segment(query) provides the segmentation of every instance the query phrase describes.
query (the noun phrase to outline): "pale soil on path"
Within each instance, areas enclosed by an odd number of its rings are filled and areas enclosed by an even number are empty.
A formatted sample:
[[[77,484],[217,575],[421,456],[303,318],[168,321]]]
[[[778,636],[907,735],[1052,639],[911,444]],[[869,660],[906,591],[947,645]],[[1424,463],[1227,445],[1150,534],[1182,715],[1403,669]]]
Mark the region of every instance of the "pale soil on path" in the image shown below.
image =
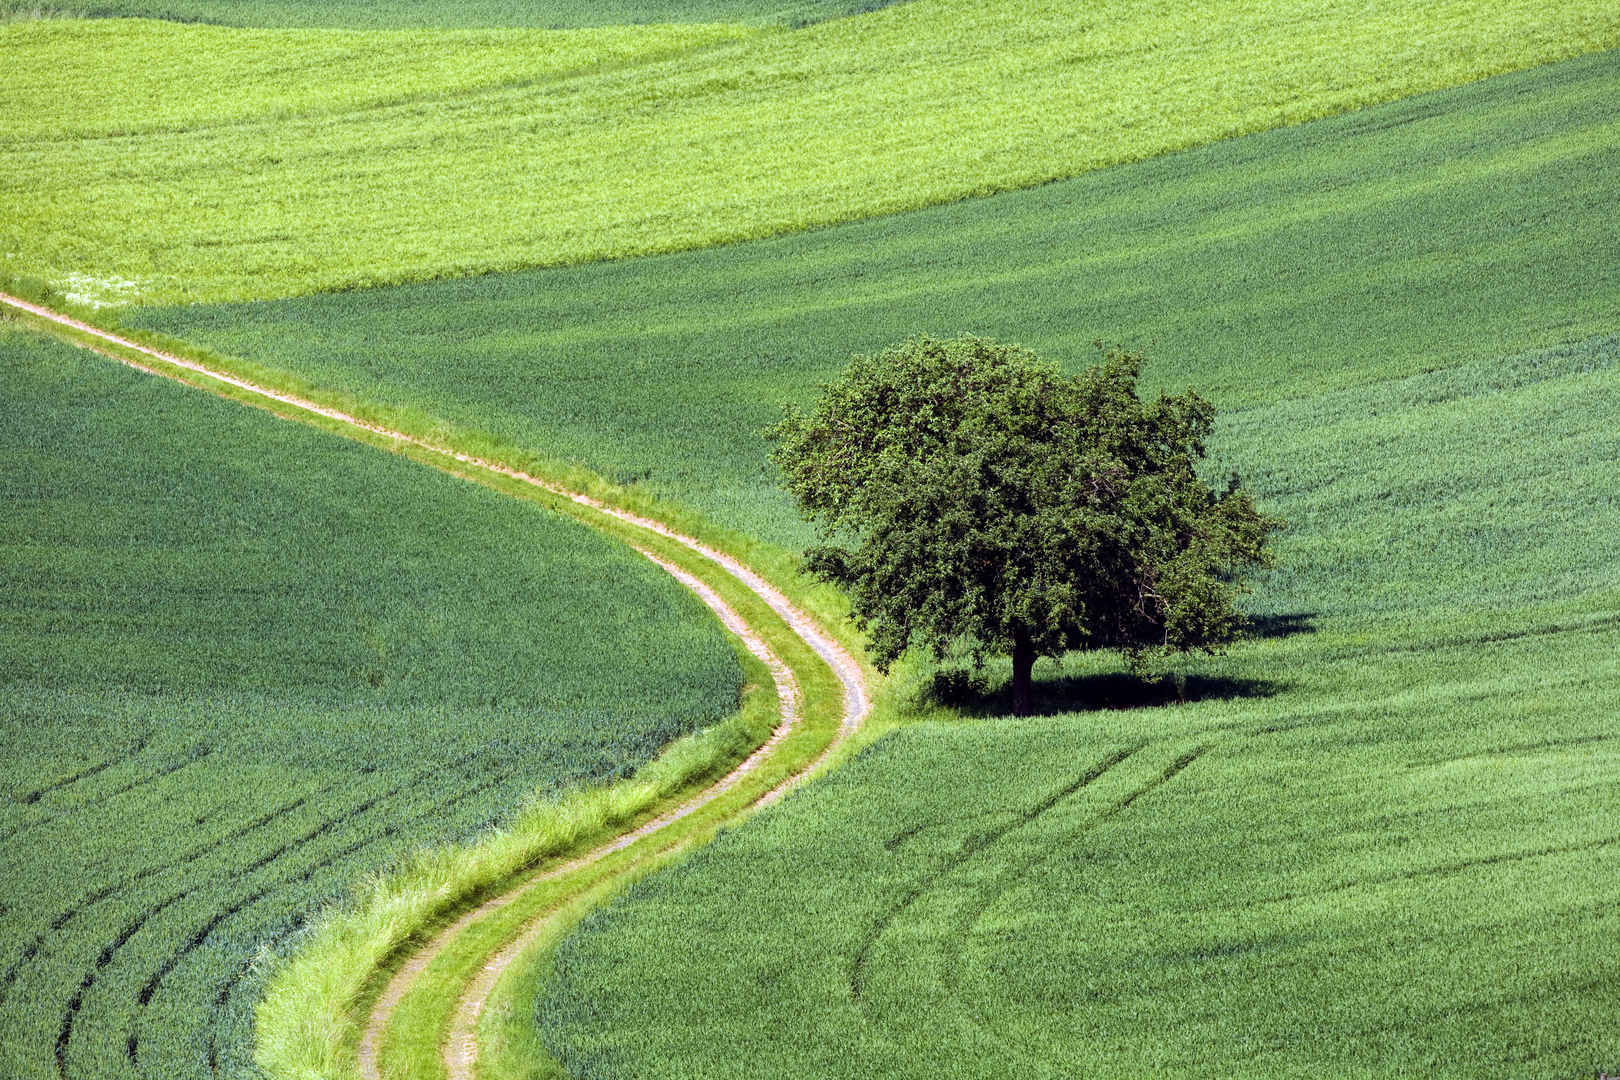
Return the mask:
[[[458,463],[518,480],[687,547],[717,565],[760,598],[829,665],[843,686],[843,709],[838,733],[813,761],[761,797],[754,805],[773,803],[821,764],[834,749],[858,730],[871,705],[862,669],[854,657],[775,587],[733,557],[676,532],[660,522],[611,507],[591,497],[509,467],[439,447],[423,439],[376,425],[308,400],[260,386],[199,363],[157,350],[48,309],[0,292],[0,303],[158,361],[153,367],[98,348],[104,355],[152,374],[173,375],[163,366],[194,372],[262,398],[453,459]],[[373,1007],[360,1043],[358,1062],[367,1080],[380,1080],[377,1055],[382,1036],[399,1002],[432,961],[464,928],[512,903],[531,888],[591,864],[671,825],[711,802],[759,767],[802,716],[799,687],[790,670],[715,592],[695,576],[639,547],[635,548],[695,593],[771,672],[779,700],[780,720],[772,736],[723,779],[682,805],[567,863],[527,877],[513,889],[468,911],[405,960]],[[550,912],[537,916],[486,963],[461,995],[442,1055],[451,1080],[471,1080],[476,1065],[476,1022],[497,980],[547,924]]]

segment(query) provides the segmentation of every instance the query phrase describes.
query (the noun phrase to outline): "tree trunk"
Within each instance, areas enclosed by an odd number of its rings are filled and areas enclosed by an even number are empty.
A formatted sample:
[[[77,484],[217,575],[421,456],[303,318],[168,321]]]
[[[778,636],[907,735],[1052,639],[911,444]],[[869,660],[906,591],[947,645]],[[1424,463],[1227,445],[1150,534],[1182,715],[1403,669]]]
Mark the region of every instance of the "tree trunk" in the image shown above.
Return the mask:
[[[1030,716],[1033,712],[1032,669],[1036,656],[1028,632],[1020,626],[1014,631],[1012,696],[1013,714],[1020,717]]]

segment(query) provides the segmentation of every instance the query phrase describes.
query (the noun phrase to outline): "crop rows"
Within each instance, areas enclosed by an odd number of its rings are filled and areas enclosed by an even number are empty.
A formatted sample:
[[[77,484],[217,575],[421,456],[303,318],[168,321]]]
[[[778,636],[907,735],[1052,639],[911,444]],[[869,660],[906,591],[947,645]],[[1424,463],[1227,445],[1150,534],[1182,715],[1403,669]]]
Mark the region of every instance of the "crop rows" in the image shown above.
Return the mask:
[[[1226,411],[1434,369],[1470,367],[1410,384],[1409,394],[1457,396],[1477,377],[1506,378],[1502,357],[1620,328],[1620,232],[1612,226],[1620,179],[1608,158],[1620,135],[1620,54],[1611,53],[1039,188],[796,237],[654,259],[258,304],[185,307],[135,312],[127,318],[379,403],[407,407],[591,469],[692,507],[737,530],[793,546],[810,539],[767,465],[765,440],[745,436],[774,422],[785,399],[803,404],[857,352],[875,351],[915,331],[946,335],[968,330],[1012,340],[1075,365],[1093,362],[1092,338],[1138,342],[1153,357],[1144,377],[1174,391],[1193,384]],[[1577,368],[1593,358],[1527,357],[1516,379],[1555,361]],[[1304,405],[1264,422],[1321,423]],[[1377,403],[1343,396],[1316,405],[1367,410]]]
[[[1620,868],[1620,743],[1612,734],[1620,651],[1620,336],[1607,170],[1616,59],[1612,55],[1077,182],[1072,189],[996,199],[980,219],[965,208],[839,231],[838,243],[886,237],[893,265],[795,241],[799,276],[872,268],[860,286],[931,318],[1055,307],[1037,331],[1076,350],[1094,332],[1160,333],[1161,383],[1192,382],[1224,405],[1210,474],[1240,471],[1262,508],[1289,523],[1250,601],[1260,638],[1222,658],[1185,660],[1187,705],[1123,675],[1116,656],[1076,656],[1036,670],[1047,716],[1002,719],[1004,664],[985,679],[921,673],[911,692],[981,717],[909,724],[820,785],[616,899],[559,948],[532,1010],[545,1045],[572,1077],[713,1076],[746,1058],[752,1075],[778,1078],[1211,1075],[1574,1076],[1612,1072],[1620,1058],[1613,883]],[[848,334],[863,310],[817,282],[799,312],[782,293],[749,338],[723,327],[707,351],[786,396],[802,392],[809,348],[779,365],[739,347]],[[675,289],[688,296],[750,266],[714,254]],[[969,255],[939,267],[924,233],[950,225]]]
[[[22,75],[0,84],[0,185],[17,193],[0,225],[0,268],[44,277],[68,291],[111,303],[250,299],[697,248],[784,233],[1027,186],[1620,45],[1620,14],[1608,0],[1343,4],[1328,0],[1244,4],[1072,3],[1067,0],[918,0],[790,32],[665,25],[631,30],[412,32],[361,37],[337,31],[240,31],[180,24],[47,21],[0,24],[0,49]],[[111,48],[124,62],[109,70],[95,60]],[[288,71],[321,71],[288,87]]]
[[[1255,1076],[1295,1076],[1301,1066],[1364,1074],[1572,1076],[1603,1067],[1620,1049],[1607,1018],[1616,1003],[1611,884],[1620,862],[1613,741],[1604,739],[1619,639],[1613,627],[1388,657],[1372,642],[1355,665],[1318,659],[1364,635],[1324,618],[1310,635],[1247,651],[1218,666],[1230,674],[1288,668],[1289,686],[1269,699],[1210,699],[1174,710],[1066,713],[1031,722],[919,725],[892,736],[834,779],[618,900],[564,945],[535,1010],[547,1044],[575,1077],[711,1075],[746,1052],[757,1076],[1120,1075],[1188,1066]],[[1136,741],[1161,765],[1185,762],[1188,745],[1211,748],[1157,787],[1153,768],[1077,787],[1064,774]]]
[[[503,820],[526,799],[624,774],[671,739],[735,709],[738,662],[723,638],[651,567],[568,524],[425,469],[205,396],[0,326],[0,382],[12,407],[0,421],[0,497],[17,510],[0,523],[0,647],[7,659],[0,685],[0,834],[0,1074],[20,1080],[253,1075],[250,1022],[265,955],[287,948],[311,917],[366,877],[431,844],[463,840]]]

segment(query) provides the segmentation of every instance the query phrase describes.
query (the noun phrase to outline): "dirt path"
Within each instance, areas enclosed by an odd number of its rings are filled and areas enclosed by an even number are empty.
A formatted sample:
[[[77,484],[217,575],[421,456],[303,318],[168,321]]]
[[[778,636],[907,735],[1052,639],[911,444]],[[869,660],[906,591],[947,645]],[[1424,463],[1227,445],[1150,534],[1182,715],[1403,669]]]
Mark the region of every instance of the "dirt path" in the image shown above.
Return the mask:
[[[758,768],[799,721],[801,695],[793,673],[755,632],[705,583],[674,565],[640,548],[636,549],[695,593],[770,671],[779,698],[779,721],[771,737],[730,773],[690,801],[564,865],[527,877],[520,885],[470,910],[413,954],[390,981],[370,1013],[359,1050],[359,1063],[365,1080],[380,1080],[378,1056],[382,1038],[395,1010],[419,977],[467,926],[509,905],[540,885],[587,866],[654,833],[702,808]],[[548,923],[552,913],[548,910],[530,921],[482,967],[458,1000],[454,1021],[443,1048],[443,1057],[450,1080],[471,1080],[477,1056],[476,1023],[498,979]]]
[[[838,733],[814,760],[765,794],[755,805],[773,803],[818,766],[834,748],[858,730],[871,705],[863,674],[855,658],[775,587],[734,558],[653,520],[607,505],[591,497],[509,467],[439,447],[427,441],[362,420],[332,408],[250,382],[184,358],[159,351],[27,301],[0,292],[0,303],[156,361],[152,366],[83,342],[74,342],[151,374],[173,376],[175,368],[199,374],[250,394],[363,431],[448,457],[463,465],[515,479],[684,546],[707,559],[762,599],[832,670],[843,687],[843,706]],[[400,1002],[432,961],[467,927],[503,908],[543,882],[554,880],[624,849],[703,808],[760,767],[797,723],[803,712],[799,686],[790,670],[745,621],[699,578],[639,547],[635,548],[693,591],[771,672],[780,704],[780,720],[771,737],[723,779],[677,808],[564,865],[531,875],[511,890],[466,912],[405,961],[374,1004],[359,1046],[358,1063],[366,1080],[379,1080],[378,1055],[382,1035]],[[486,963],[461,995],[442,1054],[451,1080],[471,1080],[476,1063],[476,1022],[497,980],[549,920],[545,912],[526,925]]]

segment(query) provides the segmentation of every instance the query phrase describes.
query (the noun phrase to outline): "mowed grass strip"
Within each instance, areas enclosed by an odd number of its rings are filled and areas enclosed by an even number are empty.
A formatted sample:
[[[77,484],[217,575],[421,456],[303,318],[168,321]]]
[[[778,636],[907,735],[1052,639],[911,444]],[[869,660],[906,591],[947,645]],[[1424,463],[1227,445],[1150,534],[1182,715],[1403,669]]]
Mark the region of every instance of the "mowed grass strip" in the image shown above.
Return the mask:
[[[761,429],[775,420],[784,399],[806,404],[855,352],[876,351],[912,333],[978,332],[1020,342],[1074,366],[1093,362],[1092,338],[1135,342],[1153,357],[1145,376],[1150,385],[1200,388],[1226,415],[1216,442],[1244,427],[1244,447],[1266,452],[1262,405],[1454,367],[1491,381],[1500,358],[1620,328],[1620,172],[1608,166],[1620,131],[1620,54],[1611,52],[1020,192],[780,239],[652,259],[256,304],[181,307],[128,313],[125,321],[169,332],[379,405],[414,410],[507,444],[582,463],[610,480],[693,508],[723,525],[788,546],[810,539],[769,470]],[[1373,407],[1353,396],[1335,399],[1351,410]],[[1276,492],[1293,484],[1280,461]],[[1450,457],[1436,440],[1435,467]]]
[[[896,0],[583,0],[330,0],[258,0],[248,5],[235,0],[92,0],[46,5],[26,0],[0,0],[0,20],[77,17],[108,18],[145,18],[246,27],[306,28],[319,27],[366,29],[531,27],[543,29],[635,24],[720,22],[795,25],[871,10]]]
[[[672,741],[735,714],[741,675],[736,654],[704,608],[643,558],[572,522],[385,454],[142,374],[0,322],[0,461],[0,747],[0,1074],[21,1079],[253,1076],[251,1019],[266,965],[324,905],[425,846],[463,841],[517,815],[540,816],[561,792],[626,776]]]
[[[417,100],[383,101],[352,91],[381,67],[416,67],[396,43],[344,35],[345,57],[329,31],[287,31],[275,39],[276,64],[255,63],[265,32],[222,37],[214,27],[37,20],[0,26],[0,49],[24,76],[0,87],[0,114],[20,118],[1,142],[0,186],[16,194],[0,227],[0,267],[41,276],[96,300],[122,302],[244,299],[688,249],[788,232],[1015,188],[1620,45],[1620,13],[1606,0],[1558,4],[1464,0],[1418,7],[1389,0],[1350,7],[1330,1],[1179,5],[1011,0],[986,7],[975,0],[915,0],[866,15],[757,36],[660,60],[649,43],[646,61],[556,80],[548,31],[522,31],[503,49],[474,39],[415,78]],[[155,114],[188,117],[192,75],[154,79],[145,65],[120,65],[85,81],[82,59],[116,31],[114,51],[157,56],[167,72],[211,51],[251,115],[220,126],[202,114],[165,133],[116,135],[133,98]],[[537,54],[535,75],[484,82],[466,71],[525,49]],[[325,100],[286,90],[288,69],[307,72],[302,85],[336,87]],[[700,30],[646,29],[650,42]]]

